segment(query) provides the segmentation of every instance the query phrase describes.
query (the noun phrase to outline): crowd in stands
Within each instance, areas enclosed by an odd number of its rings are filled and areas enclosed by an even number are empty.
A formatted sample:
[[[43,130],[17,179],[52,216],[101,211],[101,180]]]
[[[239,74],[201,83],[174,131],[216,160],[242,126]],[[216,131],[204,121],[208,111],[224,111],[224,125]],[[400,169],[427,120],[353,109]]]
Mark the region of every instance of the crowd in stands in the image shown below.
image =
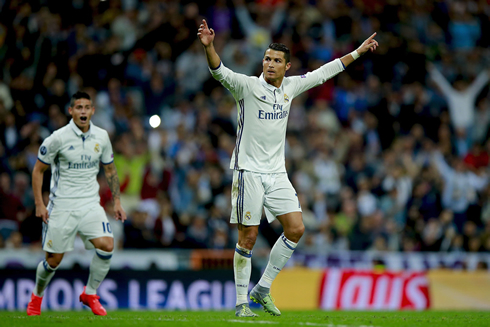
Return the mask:
[[[195,34],[203,17],[216,32],[215,46],[224,64],[238,73],[260,76],[262,54],[271,41],[285,43],[292,51],[292,66],[287,75],[303,74],[354,50],[376,30],[379,49],[362,57],[335,78],[295,99],[290,111],[286,151],[286,168],[300,199],[306,231],[297,250],[314,253],[334,250],[419,251],[490,251],[490,211],[489,154],[490,95],[488,86],[490,61],[490,3],[485,0],[452,1],[448,0],[307,0],[222,0],[210,1],[142,0],[0,1],[0,211],[0,248],[40,247],[41,219],[36,218],[30,176],[42,139],[69,122],[68,109],[70,96],[79,89],[91,94],[96,111],[92,121],[109,132],[115,152],[114,159],[121,183],[122,203],[130,216],[125,224],[110,220],[119,248],[234,248],[236,227],[229,224],[231,177],[229,162],[235,145],[236,105],[230,93],[210,76],[203,50]],[[281,231],[279,223],[261,225],[258,248],[272,245]],[[101,201],[109,218],[112,214],[111,194],[102,172],[99,177]],[[159,115],[163,121],[157,129],[148,124],[151,115]],[[49,195],[49,171],[43,185],[45,200]]]

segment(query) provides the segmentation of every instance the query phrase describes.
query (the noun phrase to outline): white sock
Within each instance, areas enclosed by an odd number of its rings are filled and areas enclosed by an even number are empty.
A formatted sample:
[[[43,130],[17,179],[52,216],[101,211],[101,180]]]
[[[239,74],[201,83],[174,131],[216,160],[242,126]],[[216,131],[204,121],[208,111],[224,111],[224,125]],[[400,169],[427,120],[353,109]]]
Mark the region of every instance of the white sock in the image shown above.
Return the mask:
[[[113,252],[106,252],[99,249],[95,249],[96,253],[94,255],[90,267],[90,272],[87,284],[86,291],[85,289],[86,294],[91,295],[96,294],[97,289],[106,276],[110,268],[110,260],[112,256]]]
[[[270,289],[271,285],[273,281],[289,259],[296,248],[297,244],[289,240],[282,233],[271,250],[269,261],[267,266],[261,278],[258,283],[261,286],[265,288]]]
[[[44,291],[54,275],[57,268],[53,268],[48,264],[46,260],[42,260],[38,265],[36,272],[36,284],[33,291],[34,295],[38,296],[39,297],[43,297],[44,295]]]
[[[244,303],[248,303],[248,289],[250,280],[251,272],[251,261],[252,251],[241,247],[237,243],[234,255],[234,275],[236,290],[237,297],[236,306]]]

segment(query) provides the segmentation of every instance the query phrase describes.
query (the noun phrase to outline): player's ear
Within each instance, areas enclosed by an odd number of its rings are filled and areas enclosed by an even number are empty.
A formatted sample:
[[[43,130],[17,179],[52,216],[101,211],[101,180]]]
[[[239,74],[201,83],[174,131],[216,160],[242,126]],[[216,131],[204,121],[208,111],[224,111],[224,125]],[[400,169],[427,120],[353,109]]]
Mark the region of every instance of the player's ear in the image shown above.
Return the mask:
[[[69,114],[72,115],[72,108],[71,105],[68,109]]]
[[[286,65],[286,71],[290,69],[291,66],[291,62],[288,62]]]

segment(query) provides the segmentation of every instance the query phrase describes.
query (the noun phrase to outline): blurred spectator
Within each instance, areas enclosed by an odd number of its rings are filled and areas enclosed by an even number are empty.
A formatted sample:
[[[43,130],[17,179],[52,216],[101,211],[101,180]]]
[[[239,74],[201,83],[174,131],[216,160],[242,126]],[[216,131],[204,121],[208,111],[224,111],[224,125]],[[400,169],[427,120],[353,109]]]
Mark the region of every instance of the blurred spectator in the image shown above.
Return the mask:
[[[467,211],[470,205],[475,203],[477,194],[475,193],[484,189],[488,182],[488,177],[485,175],[479,176],[467,170],[461,159],[454,159],[453,167],[448,165],[440,152],[435,152],[433,159],[435,164],[445,183],[442,195],[442,203],[445,208],[451,209],[454,213],[454,221],[459,232],[463,231],[463,226],[467,218]]]
[[[205,217],[200,215],[196,215],[193,219],[187,230],[186,237],[186,243],[188,247],[193,248],[204,248],[208,247],[211,237],[208,227],[207,228]],[[213,242],[220,241],[222,242],[224,240],[213,240]]]
[[[3,172],[0,176],[0,196],[1,200],[0,211],[0,232],[2,235],[3,239],[8,240],[13,231],[18,231],[20,224],[25,218],[25,208],[22,203],[22,199],[17,196],[11,189],[11,180],[9,174]]]
[[[447,100],[452,123],[455,129],[462,129],[468,133],[473,126],[475,113],[475,106],[476,98],[483,88],[488,82],[490,77],[486,70],[481,71],[475,80],[470,84],[462,77],[455,81],[454,82],[453,86],[451,86],[444,76],[439,71],[435,66],[429,63],[428,68],[432,79],[442,92]]]
[[[145,209],[140,207],[133,210],[128,220],[124,226],[124,248],[134,248],[141,249],[154,247],[156,245],[153,233],[151,229],[147,227],[146,222],[148,217],[148,213]]]
[[[201,90],[203,83],[210,77],[206,59],[202,52],[202,47],[197,39],[191,46],[191,47],[178,57],[176,63],[176,74],[177,84],[179,88],[179,92],[186,98],[195,94]]]
[[[253,7],[255,10],[256,19],[254,21],[252,18],[244,0],[234,0],[235,8],[235,13],[243,34],[245,34],[247,41],[253,52],[250,54],[251,58],[260,58],[267,47],[272,41],[271,33],[273,34],[277,33],[283,22],[286,16],[285,6],[284,3],[279,3],[272,12],[267,6],[259,4]]]

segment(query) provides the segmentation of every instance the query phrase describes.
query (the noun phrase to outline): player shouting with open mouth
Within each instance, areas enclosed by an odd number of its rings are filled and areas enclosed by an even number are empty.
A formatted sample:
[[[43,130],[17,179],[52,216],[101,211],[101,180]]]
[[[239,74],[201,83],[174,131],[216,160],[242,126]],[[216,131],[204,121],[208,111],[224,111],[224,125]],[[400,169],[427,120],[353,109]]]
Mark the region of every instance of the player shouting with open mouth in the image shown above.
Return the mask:
[[[96,291],[108,273],[114,245],[112,231],[104,210],[100,205],[99,186],[97,179],[100,163],[103,164],[105,174],[113,196],[115,218],[124,222],[126,214],[120,203],[120,185],[113,159],[112,146],[107,132],[93,124],[90,120],[95,111],[91,98],[87,93],[77,92],[72,96],[69,109],[72,119],[69,124],[57,130],[43,141],[38,153],[38,158],[32,173],[32,184],[36,208],[36,216],[42,218],[43,222],[42,244],[47,257],[38,264],[36,272],[36,284],[27,309],[28,316],[40,315],[43,296],[46,288],[62,260],[65,252],[73,251],[75,238],[78,231],[87,249],[95,248],[95,253],[92,260],[87,284],[80,296],[80,301],[91,308],[95,315],[106,315],[106,311],[100,303]],[[42,196],[43,173],[51,167],[51,187],[48,207],[44,204]]]

